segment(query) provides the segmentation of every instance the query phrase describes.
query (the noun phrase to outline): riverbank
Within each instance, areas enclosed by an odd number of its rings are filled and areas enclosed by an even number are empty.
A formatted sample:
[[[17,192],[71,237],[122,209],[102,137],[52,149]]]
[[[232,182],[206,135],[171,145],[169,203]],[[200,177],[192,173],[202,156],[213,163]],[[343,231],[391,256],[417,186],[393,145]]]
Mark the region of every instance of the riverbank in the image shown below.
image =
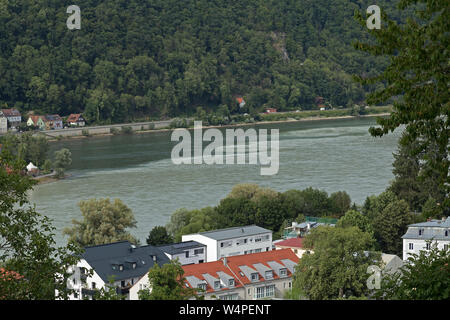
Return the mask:
[[[171,121],[163,121],[169,126],[157,129],[154,122],[131,124],[124,124],[114,125],[110,127],[106,126],[96,127],[87,127],[79,130],[89,130],[82,135],[78,134],[72,135],[68,134],[49,138],[49,142],[54,142],[69,139],[82,139],[96,137],[102,137],[123,134],[131,134],[156,133],[172,131],[178,128],[169,128]],[[357,115],[327,116],[327,111],[320,111],[317,115],[302,117],[300,116],[301,112],[297,113],[292,112],[280,113],[276,113],[269,115],[264,115],[262,119],[269,119],[272,117],[286,118],[278,120],[266,120],[246,122],[242,122],[223,125],[212,125],[202,126],[203,129],[214,128],[225,128],[249,126],[254,126],[271,124],[296,122],[307,121],[314,121],[348,119],[352,119],[389,116],[391,112],[376,113],[372,113],[365,115]],[[126,127],[132,128],[129,130],[121,130],[126,132],[115,130],[116,133],[111,133],[114,129],[111,128]],[[101,131],[97,133],[90,133],[94,130],[101,128]],[[153,129],[145,128],[145,126],[149,127],[153,127]],[[303,111],[310,113],[314,113],[309,111]],[[332,112],[336,110],[328,110]],[[64,129],[67,130],[74,130],[72,129]],[[187,129],[193,129],[191,127]]]

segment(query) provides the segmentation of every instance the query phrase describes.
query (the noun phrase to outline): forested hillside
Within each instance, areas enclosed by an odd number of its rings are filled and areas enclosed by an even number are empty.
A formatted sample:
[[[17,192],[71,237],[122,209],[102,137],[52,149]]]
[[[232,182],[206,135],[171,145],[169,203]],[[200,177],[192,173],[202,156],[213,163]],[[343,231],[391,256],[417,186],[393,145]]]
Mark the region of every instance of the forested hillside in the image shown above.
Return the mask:
[[[16,107],[23,112],[33,110],[38,113],[57,113],[63,116],[76,112],[83,112],[88,120],[100,123],[129,121],[147,116],[164,117],[193,114],[199,105],[210,112],[225,106],[232,112],[239,108],[235,102],[235,96],[243,96],[246,102],[245,112],[258,111],[265,107],[274,107],[280,110],[315,108],[315,96],[321,96],[334,107],[345,106],[364,100],[368,89],[352,81],[351,74],[376,74],[387,65],[387,61],[354,50],[352,41],[370,39],[367,30],[360,26],[353,17],[355,10],[364,11],[373,1],[349,0],[84,0],[69,1],[53,0],[0,0],[0,106]],[[71,3],[81,7],[81,30],[68,30],[66,9]],[[389,1],[376,1],[378,5],[395,18],[394,4]]]

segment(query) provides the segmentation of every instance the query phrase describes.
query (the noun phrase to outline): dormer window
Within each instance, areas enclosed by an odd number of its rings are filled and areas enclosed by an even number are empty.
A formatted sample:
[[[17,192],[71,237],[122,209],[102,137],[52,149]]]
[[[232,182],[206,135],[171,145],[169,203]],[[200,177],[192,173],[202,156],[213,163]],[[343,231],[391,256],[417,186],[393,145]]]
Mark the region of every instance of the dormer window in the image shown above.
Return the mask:
[[[137,265],[136,262],[133,262],[132,265],[132,269],[136,269]]]
[[[229,279],[228,284],[229,287],[233,287],[234,285],[234,279]]]
[[[419,229],[419,235],[423,235],[424,229]]]
[[[119,266],[119,271],[123,271],[124,267],[121,263]]]
[[[214,289],[220,289],[220,281],[215,281],[214,284]]]
[[[206,283],[199,283],[198,286],[199,289],[206,290]]]
[[[287,269],[280,269],[280,276],[287,276]]]
[[[259,280],[259,276],[258,273],[252,273],[251,276],[251,281],[257,281]]]
[[[273,271],[271,270],[269,270],[265,272],[265,278],[268,279],[272,279],[273,277]]]

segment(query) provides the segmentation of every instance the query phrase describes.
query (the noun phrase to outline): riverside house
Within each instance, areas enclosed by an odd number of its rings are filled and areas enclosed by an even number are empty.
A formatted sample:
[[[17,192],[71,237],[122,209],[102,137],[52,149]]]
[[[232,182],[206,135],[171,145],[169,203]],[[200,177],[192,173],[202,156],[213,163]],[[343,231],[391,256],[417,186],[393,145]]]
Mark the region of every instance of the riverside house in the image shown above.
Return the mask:
[[[33,115],[29,117],[27,122],[27,126],[33,126],[37,127],[41,130],[45,130],[46,129],[45,120],[44,122],[45,116]]]
[[[67,123],[69,126],[84,127],[85,125],[85,121],[84,117],[80,114],[70,114],[68,118],[67,119]]]
[[[9,127],[12,128],[16,128],[20,126],[22,120],[20,112],[16,109],[13,108],[9,109],[3,109],[1,110],[3,114],[7,119]]]
[[[62,119],[59,115],[53,114],[55,115],[46,115],[44,119],[46,130],[52,130],[59,129],[63,129],[63,123]]]
[[[1,110],[0,113],[0,134],[4,134],[7,133],[8,127],[8,123],[7,119],[2,112]]]

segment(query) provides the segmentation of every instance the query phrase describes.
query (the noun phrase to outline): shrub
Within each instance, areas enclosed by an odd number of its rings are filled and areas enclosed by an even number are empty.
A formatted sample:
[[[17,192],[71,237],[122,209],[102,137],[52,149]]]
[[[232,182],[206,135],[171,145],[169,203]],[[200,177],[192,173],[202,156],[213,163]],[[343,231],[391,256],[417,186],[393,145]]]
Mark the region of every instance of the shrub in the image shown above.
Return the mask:
[[[122,126],[121,130],[123,134],[132,134],[133,132],[132,127],[128,126]]]

